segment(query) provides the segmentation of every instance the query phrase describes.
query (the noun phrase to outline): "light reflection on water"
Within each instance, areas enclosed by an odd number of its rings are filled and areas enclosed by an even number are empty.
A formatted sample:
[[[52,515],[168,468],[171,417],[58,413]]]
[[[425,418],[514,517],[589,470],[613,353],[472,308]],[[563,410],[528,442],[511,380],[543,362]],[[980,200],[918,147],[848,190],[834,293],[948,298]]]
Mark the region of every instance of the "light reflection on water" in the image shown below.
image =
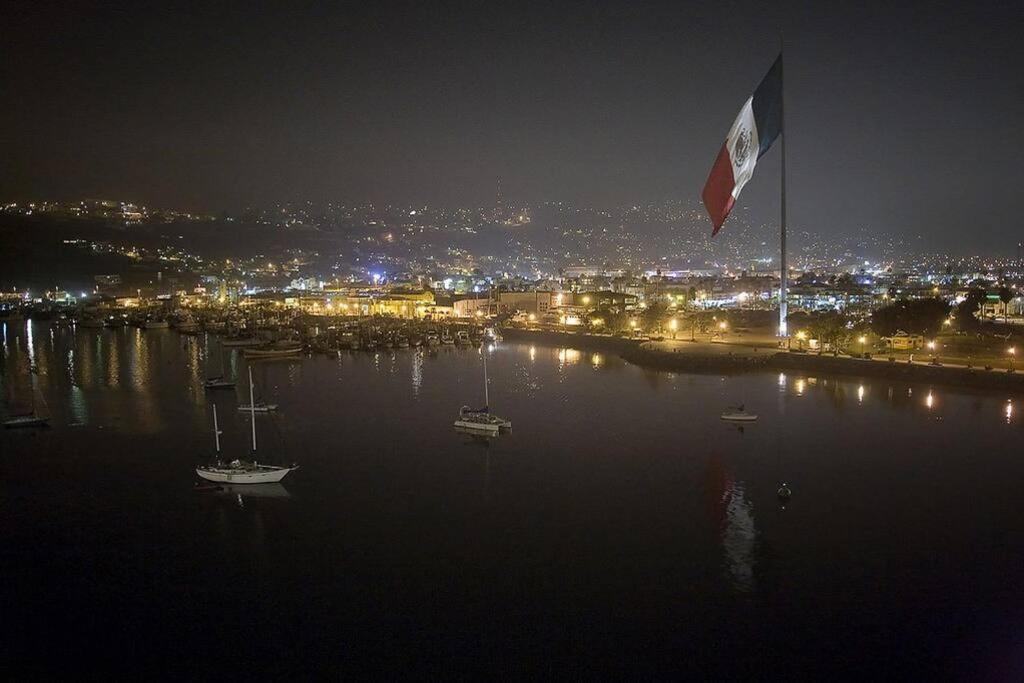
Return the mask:
[[[1008,482],[1017,474],[1015,460],[997,458],[1014,450],[1020,426],[1010,399],[924,387],[877,380],[847,380],[787,373],[731,376],[669,374],[628,365],[612,354],[501,343],[481,349],[395,350],[253,363],[253,375],[262,398],[280,404],[280,415],[257,418],[265,456],[301,460],[303,468],[278,488],[224,492],[214,498],[261,517],[236,518],[220,510],[203,520],[228,544],[243,538],[270,563],[269,530],[285,523],[274,512],[310,505],[332,519],[347,513],[416,545],[412,532],[441,535],[439,547],[461,549],[458,531],[466,520],[525,519],[519,532],[540,566],[573,544],[596,565],[616,567],[621,547],[629,548],[640,569],[612,577],[633,588],[648,581],[671,593],[657,558],[669,558],[685,583],[706,592],[757,593],[770,579],[763,552],[792,553],[786,570],[813,583],[831,560],[797,544],[818,542],[824,554],[843,552],[819,515],[839,500],[844,540],[871,559],[932,553],[929,519],[907,513],[925,506],[912,478],[922,471],[935,478],[929,490],[958,492],[966,471],[978,499],[1003,500],[999,482],[977,481],[959,458],[976,451],[994,459],[986,467]],[[249,422],[235,407],[248,398],[247,363],[237,349],[224,350],[212,337],[181,337],[172,330],[48,330],[31,323],[19,331],[4,326],[4,390],[17,392],[33,363],[55,424],[39,443],[81,440],[85,459],[122,439],[147,452],[150,463],[130,474],[154,487],[190,485],[191,467],[211,453],[210,404],[219,406],[226,454],[247,452]],[[460,406],[482,400],[481,353],[487,353],[490,399],[496,412],[513,420],[513,433],[485,443],[455,434],[450,425]],[[734,402],[742,402],[761,419],[740,431],[720,423],[720,411]],[[204,392],[201,381],[221,368],[240,382],[234,391]],[[406,503],[450,533],[388,518]],[[780,480],[790,481],[796,494],[783,515],[774,493]],[[883,501],[863,486],[871,479],[900,490],[902,496]],[[915,526],[880,540],[876,533],[890,517]],[[329,542],[353,541],[332,527],[318,529]],[[937,472],[928,455],[941,451],[951,469]],[[926,507],[941,525],[948,522],[946,511]],[[486,527],[482,537],[502,537],[498,530]],[[317,551],[295,550],[308,560]],[[847,568],[828,565],[840,577]],[[899,547],[910,536],[910,550]]]

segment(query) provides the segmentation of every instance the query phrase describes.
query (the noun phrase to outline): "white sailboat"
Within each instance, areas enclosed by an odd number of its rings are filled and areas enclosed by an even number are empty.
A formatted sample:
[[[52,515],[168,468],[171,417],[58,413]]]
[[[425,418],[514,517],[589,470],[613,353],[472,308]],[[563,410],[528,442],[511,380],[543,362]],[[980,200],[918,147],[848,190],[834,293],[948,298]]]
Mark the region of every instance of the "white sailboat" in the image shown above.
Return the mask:
[[[474,409],[468,406],[462,406],[458,419],[455,420],[454,425],[457,429],[484,434],[492,436],[497,435],[501,429],[511,430],[511,421],[492,414],[489,408],[489,395],[486,359],[487,350],[482,348],[485,404],[482,408]]]
[[[32,401],[29,413],[11,416],[2,423],[5,428],[18,428],[41,427],[48,426],[50,419],[44,398],[38,390],[35,384],[35,379],[30,370],[30,380],[32,384],[31,393]],[[43,405],[43,410],[37,409],[37,393],[39,402]]]
[[[296,463],[289,466],[277,466],[260,464],[255,461],[250,462],[237,459],[225,464],[218,459],[217,463],[207,466],[196,467],[196,474],[206,480],[220,483],[239,484],[262,484],[279,482],[292,471],[299,468]],[[254,455],[257,449],[256,421],[255,417],[256,411],[250,407],[252,426],[252,449]],[[216,407],[214,405],[214,429],[217,453],[220,454],[220,432],[217,424]],[[252,372],[249,367],[250,401],[250,406],[255,406]]]

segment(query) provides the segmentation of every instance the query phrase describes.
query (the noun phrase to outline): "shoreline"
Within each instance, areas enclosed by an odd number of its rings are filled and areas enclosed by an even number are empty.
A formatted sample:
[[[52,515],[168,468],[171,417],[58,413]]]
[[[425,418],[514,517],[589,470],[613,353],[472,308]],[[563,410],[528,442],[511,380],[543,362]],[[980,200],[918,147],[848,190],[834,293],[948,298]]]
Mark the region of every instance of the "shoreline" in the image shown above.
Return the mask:
[[[683,373],[737,374],[747,372],[799,371],[851,377],[878,377],[902,382],[941,385],[959,388],[1007,391],[1024,394],[1024,372],[988,371],[978,368],[936,366],[920,363],[893,362],[790,352],[768,349],[752,352],[750,345],[715,344],[713,352],[698,348],[681,352],[652,347],[651,343],[617,337],[611,337],[546,330],[530,330],[506,327],[501,333],[507,340],[565,346],[586,351],[615,352],[624,360],[640,367]]]

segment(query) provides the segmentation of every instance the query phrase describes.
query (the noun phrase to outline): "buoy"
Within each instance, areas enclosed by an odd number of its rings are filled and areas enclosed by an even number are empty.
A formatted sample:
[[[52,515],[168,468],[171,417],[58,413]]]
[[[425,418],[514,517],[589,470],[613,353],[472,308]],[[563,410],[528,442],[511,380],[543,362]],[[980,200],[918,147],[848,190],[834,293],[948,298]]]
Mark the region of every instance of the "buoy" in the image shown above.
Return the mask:
[[[791,498],[792,492],[787,483],[782,483],[777,491],[777,495],[780,500],[787,500]]]

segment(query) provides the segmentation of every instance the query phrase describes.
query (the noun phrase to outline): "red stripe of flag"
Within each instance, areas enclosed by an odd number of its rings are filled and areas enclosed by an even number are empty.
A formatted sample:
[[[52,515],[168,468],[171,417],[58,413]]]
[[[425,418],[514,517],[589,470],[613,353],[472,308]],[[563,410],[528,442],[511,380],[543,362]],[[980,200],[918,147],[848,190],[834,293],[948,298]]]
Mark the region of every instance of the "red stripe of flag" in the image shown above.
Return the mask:
[[[732,194],[735,185],[732,162],[727,147],[723,144],[709,175],[702,193],[703,202],[713,222],[713,231],[712,236],[716,235],[724,223],[734,204],[735,200]]]

